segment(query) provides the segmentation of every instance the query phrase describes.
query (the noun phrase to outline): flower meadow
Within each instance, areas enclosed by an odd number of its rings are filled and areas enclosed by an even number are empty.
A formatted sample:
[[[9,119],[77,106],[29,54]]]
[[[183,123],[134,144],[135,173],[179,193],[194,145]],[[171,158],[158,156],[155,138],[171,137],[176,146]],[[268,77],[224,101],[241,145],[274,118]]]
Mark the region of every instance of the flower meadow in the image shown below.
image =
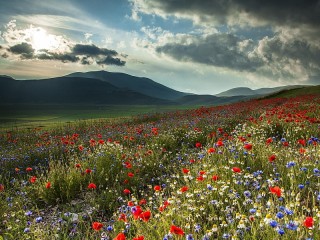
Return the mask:
[[[123,119],[82,121],[58,126],[54,128],[16,129],[0,132],[0,239],[82,239],[121,240],[220,239],[320,239],[320,95],[307,95],[290,98],[280,98],[253,100],[226,105],[147,115]]]

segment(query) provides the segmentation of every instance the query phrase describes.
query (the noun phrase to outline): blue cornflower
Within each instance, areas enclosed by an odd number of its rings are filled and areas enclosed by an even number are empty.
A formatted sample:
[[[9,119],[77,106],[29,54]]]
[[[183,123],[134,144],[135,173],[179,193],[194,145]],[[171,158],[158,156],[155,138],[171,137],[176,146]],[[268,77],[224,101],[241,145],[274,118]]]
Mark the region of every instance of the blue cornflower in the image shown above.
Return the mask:
[[[277,218],[282,219],[284,216],[285,215],[281,212],[279,212],[276,214]]]
[[[256,209],[254,208],[253,208],[249,210],[250,214],[252,214],[256,213]]]
[[[186,236],[186,240],[194,240],[193,236],[191,235],[193,234],[189,234]]]
[[[270,226],[274,228],[278,226],[278,225],[277,221],[273,220],[271,220],[269,224],[270,224]]]
[[[166,234],[163,239],[164,240],[168,240],[172,238],[173,237],[171,233],[167,234]]]
[[[110,225],[107,226],[107,231],[112,231],[113,229],[114,228]]]
[[[301,167],[300,170],[304,172],[306,172],[308,169],[305,167]]]
[[[299,189],[303,189],[304,187],[304,185],[303,184],[299,184],[298,187]]]
[[[288,230],[293,230],[293,231],[297,230],[298,226],[295,222],[291,221],[289,221],[289,222],[286,226],[286,228],[290,229]]]
[[[32,210],[31,212],[30,210],[26,212],[25,215],[26,216],[31,216],[32,214]]]
[[[227,233],[224,233],[222,236],[223,239],[227,239],[231,237],[231,235]]]
[[[35,219],[37,223],[39,223],[44,219],[41,217],[42,216],[38,217]]]
[[[251,196],[251,192],[249,191],[244,191],[244,195],[249,198]]]
[[[195,227],[195,231],[198,232],[199,232],[201,228],[200,224],[196,224]]]
[[[285,211],[286,214],[289,215],[293,215],[293,211],[289,209],[286,208]]]
[[[291,161],[287,163],[286,166],[288,168],[293,167],[297,164],[295,162]]]
[[[277,232],[282,236],[285,232],[284,229],[280,228],[279,228]]]
[[[313,171],[315,174],[319,174],[320,172],[320,170],[318,168],[314,168]]]
[[[209,236],[208,235],[204,235],[202,239],[203,240],[210,240]]]
[[[26,233],[30,232],[30,228],[25,228],[24,231],[24,233]]]
[[[285,211],[286,208],[283,206],[279,206],[279,210],[281,211]]]

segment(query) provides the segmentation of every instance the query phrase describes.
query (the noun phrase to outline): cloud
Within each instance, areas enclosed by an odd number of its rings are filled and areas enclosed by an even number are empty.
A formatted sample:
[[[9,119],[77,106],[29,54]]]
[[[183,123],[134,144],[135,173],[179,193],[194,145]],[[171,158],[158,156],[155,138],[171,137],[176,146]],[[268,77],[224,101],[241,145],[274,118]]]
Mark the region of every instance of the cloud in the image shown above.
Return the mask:
[[[11,53],[21,55],[21,57],[25,59],[29,59],[33,58],[34,51],[35,51],[32,47],[32,45],[25,42],[22,43],[18,44],[17,44],[13,46],[9,47],[9,49],[8,49]]]
[[[17,29],[15,20],[11,20],[6,26],[6,30],[1,34],[7,44],[1,45],[0,51],[3,58],[8,58],[16,56],[23,60],[46,60],[77,63],[88,65],[97,64],[102,66],[105,65],[109,65],[124,66],[126,62],[122,60],[123,55],[118,53],[117,51],[105,48],[101,48],[93,44],[85,44],[75,43],[65,37],[49,34],[42,28],[30,26],[28,29]]]
[[[161,37],[156,31],[161,31],[151,27],[144,27],[140,30],[146,36],[137,43],[143,47],[153,50],[161,56],[167,56],[179,62],[187,62],[209,66],[213,66],[229,73],[241,74],[250,79],[264,79],[269,81],[285,83],[297,83],[316,82],[320,73],[320,1],[312,0],[308,1],[292,0],[277,1],[273,0],[263,2],[252,0],[237,1],[233,0],[205,0],[201,1],[185,0],[181,1],[161,0],[150,1],[146,0],[131,0],[135,10],[141,14],[156,15],[168,19],[188,19],[193,21],[194,29],[188,33],[163,33]]]
[[[126,62],[118,58],[110,57],[112,56],[107,56],[106,58],[100,61],[98,61],[96,62],[100,65],[111,65],[124,66]]]
[[[266,79],[285,83],[296,82],[311,82],[315,81],[313,76],[320,76],[320,47],[311,43],[304,39],[293,38],[289,38],[286,31],[275,34],[273,37],[265,37],[260,40],[256,41],[249,39],[242,39],[230,33],[217,33],[206,35],[178,35],[168,38],[164,44],[155,43],[155,49],[157,53],[166,55],[176,60],[183,62],[190,62],[227,69],[236,72],[242,72],[245,74],[249,74],[251,78],[258,79],[260,76]]]
[[[241,71],[255,71],[256,68],[261,65],[260,61],[250,59],[247,52],[243,50],[245,46],[249,48],[252,42],[248,41],[244,42],[232,34],[219,34],[214,34],[204,37],[195,37],[186,36],[177,43],[168,43],[162,46],[158,46],[155,50],[159,53],[163,53],[169,55],[174,58],[181,61],[189,61],[219,67],[224,67]]]
[[[73,46],[72,51],[75,55],[81,55],[96,56],[101,55],[112,56],[116,56],[117,54],[117,52],[113,50],[111,50],[104,48],[100,48],[92,44],[91,45],[83,44],[77,44]]]
[[[36,51],[32,47],[32,45],[24,42],[24,43],[17,44],[12,46],[7,49],[11,54],[19,55],[21,59],[54,60],[64,62],[74,62],[72,63],[78,62],[84,65],[90,65],[95,63],[99,65],[111,65],[124,66],[126,62],[115,56],[120,55],[115,51],[104,48],[100,48],[94,45],[76,44],[70,48],[72,51],[61,53],[59,53],[44,49],[42,50]]]
[[[272,0],[261,2],[262,1],[248,0],[241,1],[233,0],[204,0],[200,1],[188,0],[179,1],[165,0],[155,0],[151,1],[143,0],[131,0],[135,11],[139,11],[146,14],[154,14],[165,17],[168,16],[175,16],[179,18],[189,18],[199,23],[204,22],[223,24],[229,24],[238,25],[239,23],[243,23],[251,25],[264,24],[290,25],[292,26],[305,24],[317,28],[320,24],[320,4],[318,0],[303,1],[301,0],[284,0],[282,1]]]

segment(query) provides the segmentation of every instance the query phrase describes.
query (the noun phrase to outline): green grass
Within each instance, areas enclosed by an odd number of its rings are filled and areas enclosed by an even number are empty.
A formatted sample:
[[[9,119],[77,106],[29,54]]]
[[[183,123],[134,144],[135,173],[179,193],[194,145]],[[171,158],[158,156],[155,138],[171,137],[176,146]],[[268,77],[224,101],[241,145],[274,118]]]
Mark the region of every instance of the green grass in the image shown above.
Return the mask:
[[[157,113],[192,108],[196,106],[180,106],[166,105],[162,106],[150,105],[76,105],[17,105],[0,105],[0,129],[21,128],[47,127],[51,127],[57,124],[82,120],[103,119],[125,118],[145,114]]]
[[[88,239],[119,240],[122,233],[129,240],[143,239],[148,240],[171,239],[238,239],[320,239],[320,191],[320,137],[319,127],[320,119],[320,95],[291,98],[279,98],[256,100],[228,105],[152,114],[143,114],[133,117],[79,121],[58,124],[49,128],[0,130],[0,239],[73,239],[77,240]],[[48,119],[51,115],[43,107],[42,120]],[[78,111],[82,117],[89,113],[79,107]],[[118,113],[122,110],[135,110],[127,108],[118,108]],[[37,119],[35,115],[25,119]],[[104,227],[96,229],[97,223]]]
[[[320,92],[320,84],[319,86],[315,86],[305,87],[295,89],[287,90],[283,90],[279,92],[269,95],[265,97],[263,97],[267,99],[270,98],[289,98],[302,95],[317,94],[319,94]]]

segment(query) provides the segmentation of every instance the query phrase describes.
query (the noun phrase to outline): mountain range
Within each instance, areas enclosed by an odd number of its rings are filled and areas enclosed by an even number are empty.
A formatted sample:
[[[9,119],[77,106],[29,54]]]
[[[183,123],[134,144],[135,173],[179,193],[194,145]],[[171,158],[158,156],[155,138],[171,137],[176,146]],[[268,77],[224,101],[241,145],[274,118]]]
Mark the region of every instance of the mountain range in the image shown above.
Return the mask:
[[[288,90],[302,87],[306,87],[303,85],[292,85],[288,86],[284,86],[271,88],[262,88],[254,90],[251,89],[246,87],[241,87],[233,88],[215,95],[215,96],[222,97],[241,96],[263,95],[270,94],[284,90]]]
[[[277,88],[268,88],[253,90],[249,88],[234,88],[216,95],[199,95],[181,92],[172,89],[156,82],[148,78],[132,76],[124,73],[116,73],[104,71],[94,71],[90,72],[76,72],[65,76],[53,78],[36,80],[16,80],[8,76],[0,76],[0,103],[3,104],[98,104],[123,105],[217,105],[234,102],[279,91],[284,89],[300,87],[298,86],[289,86]]]

